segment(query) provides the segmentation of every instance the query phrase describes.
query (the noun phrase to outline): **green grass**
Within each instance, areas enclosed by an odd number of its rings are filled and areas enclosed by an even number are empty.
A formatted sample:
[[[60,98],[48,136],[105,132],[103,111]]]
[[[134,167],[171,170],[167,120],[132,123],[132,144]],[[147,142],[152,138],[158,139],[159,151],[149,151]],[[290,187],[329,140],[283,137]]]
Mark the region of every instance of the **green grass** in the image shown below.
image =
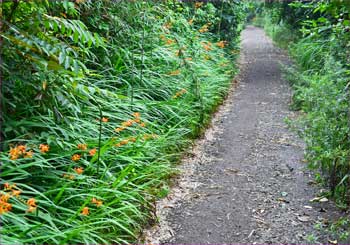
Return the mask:
[[[2,52],[5,84],[3,88],[4,100],[4,151],[0,156],[2,164],[0,174],[1,196],[4,200],[6,192],[12,196],[6,201],[12,205],[12,210],[1,214],[1,244],[104,244],[137,242],[143,227],[155,220],[152,202],[168,193],[167,181],[176,171],[175,164],[179,162],[183,153],[210,120],[210,115],[223,100],[237,71],[235,61],[239,39],[237,35],[242,25],[229,25],[234,33],[224,49],[215,44],[222,40],[216,29],[219,25],[221,11],[209,3],[197,9],[191,4],[161,4],[151,1],[134,3],[127,1],[108,3],[104,1],[85,1],[74,6],[65,1],[51,1],[48,8],[42,1],[20,2],[10,27],[1,35],[4,39]],[[32,152],[32,158],[24,158],[22,153],[12,160],[8,151],[26,145],[25,153]],[[10,16],[13,3],[3,3],[4,16]],[[208,32],[198,32],[207,22],[211,22]],[[45,153],[40,151],[40,144],[49,145],[49,150]],[[19,197],[11,194],[13,190],[21,190]],[[36,205],[27,203],[30,198],[35,198]],[[11,189],[5,187],[6,183],[17,185]],[[71,158],[77,154],[81,157],[75,161]],[[89,151],[94,149],[96,153],[91,157]],[[220,28],[227,31],[224,21]],[[101,201],[102,205],[96,206],[96,200]],[[87,149],[82,148],[79,144],[85,144]],[[75,172],[82,167],[83,173]],[[135,117],[134,113],[140,113],[140,117]],[[117,133],[116,128],[124,128]]]

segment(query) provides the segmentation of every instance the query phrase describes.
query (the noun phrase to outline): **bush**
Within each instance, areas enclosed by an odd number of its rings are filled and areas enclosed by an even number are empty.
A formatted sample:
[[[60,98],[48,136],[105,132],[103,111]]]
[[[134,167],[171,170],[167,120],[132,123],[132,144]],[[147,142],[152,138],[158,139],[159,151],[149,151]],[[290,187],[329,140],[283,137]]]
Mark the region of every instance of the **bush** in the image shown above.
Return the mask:
[[[292,84],[294,89],[293,100],[293,107],[307,113],[296,123],[299,127],[307,145],[306,155],[311,168],[320,171],[319,176],[323,177],[323,183],[330,188],[330,195],[334,197],[338,204],[343,207],[349,204],[350,194],[348,190],[350,185],[349,175],[350,171],[349,165],[350,157],[349,147],[350,143],[349,83],[348,49],[345,43],[349,43],[349,31],[350,22],[347,13],[346,6],[336,1],[325,1],[309,2],[291,1],[291,10],[288,14],[282,4],[273,4],[265,10],[265,27],[274,40],[282,46],[288,46],[296,65],[287,69],[287,78]],[[281,34],[290,33],[286,36]]]

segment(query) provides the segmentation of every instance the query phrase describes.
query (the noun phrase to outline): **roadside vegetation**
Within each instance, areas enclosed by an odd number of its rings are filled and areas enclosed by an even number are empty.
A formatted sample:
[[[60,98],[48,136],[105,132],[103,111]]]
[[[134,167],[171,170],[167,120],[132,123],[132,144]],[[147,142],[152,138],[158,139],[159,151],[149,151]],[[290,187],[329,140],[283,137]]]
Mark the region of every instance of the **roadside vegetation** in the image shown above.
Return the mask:
[[[338,207],[345,210],[349,209],[350,199],[350,81],[349,77],[350,71],[349,63],[350,51],[350,17],[349,13],[350,1],[322,1],[256,1],[251,3],[251,23],[264,28],[277,45],[287,49],[294,61],[294,67],[285,67],[286,79],[291,83],[294,90],[292,105],[294,109],[303,112],[297,121],[289,122],[300,132],[306,143],[306,159],[310,168],[316,171],[316,180],[330,191],[322,194],[334,199]],[[343,241],[349,236],[349,222],[345,217],[330,227],[330,231],[337,232],[342,231],[340,236]]]
[[[167,193],[167,178],[176,173],[174,166],[194,138],[198,136],[210,119],[210,115],[222,101],[237,71],[235,61],[239,51],[239,37],[244,21],[244,4],[240,1],[203,2],[185,1],[116,1],[101,0],[49,1],[5,1],[1,3],[2,12],[1,33],[1,79],[2,83],[1,116],[1,160],[0,185],[1,244],[104,244],[137,242],[143,227],[155,221],[153,201]]]

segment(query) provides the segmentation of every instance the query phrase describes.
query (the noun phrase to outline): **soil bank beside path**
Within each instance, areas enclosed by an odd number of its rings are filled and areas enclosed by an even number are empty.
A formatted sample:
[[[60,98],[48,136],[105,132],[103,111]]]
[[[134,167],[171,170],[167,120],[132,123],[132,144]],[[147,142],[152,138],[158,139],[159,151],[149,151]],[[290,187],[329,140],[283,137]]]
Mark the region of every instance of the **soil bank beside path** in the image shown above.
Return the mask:
[[[274,45],[261,29],[249,26],[242,32],[242,70],[237,88],[233,91],[220,111],[213,120],[213,126],[193,150],[193,156],[186,159],[180,167],[183,173],[178,179],[176,185],[169,196],[158,203],[159,226],[149,231],[146,242],[155,243],[190,244],[275,243],[307,243],[307,237],[313,234],[318,242],[327,243],[329,239],[334,239],[323,232],[317,231],[313,225],[325,223],[332,217],[339,216],[332,202],[309,202],[319,193],[319,188],[312,186],[312,175],[305,169],[306,165],[303,161],[304,144],[294,133],[290,131],[284,121],[288,117],[295,117],[289,109],[291,93],[288,83],[281,78],[281,63],[288,64],[288,57]]]

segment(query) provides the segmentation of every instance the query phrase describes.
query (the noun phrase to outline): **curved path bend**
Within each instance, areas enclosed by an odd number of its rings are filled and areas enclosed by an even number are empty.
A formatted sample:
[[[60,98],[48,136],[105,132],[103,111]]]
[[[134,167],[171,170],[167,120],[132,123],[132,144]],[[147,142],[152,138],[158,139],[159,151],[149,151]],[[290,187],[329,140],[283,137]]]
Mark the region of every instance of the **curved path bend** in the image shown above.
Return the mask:
[[[158,204],[160,225],[151,235],[149,242],[158,243],[185,244],[276,243],[295,243],[320,242],[327,243],[330,238],[325,232],[316,230],[314,224],[325,225],[329,218],[336,214],[336,210],[330,201],[322,203],[309,201],[321,190],[312,184],[312,177],[305,167],[303,160],[304,145],[296,135],[288,129],[284,119],[296,116],[289,109],[291,93],[288,83],[281,78],[281,63],[289,64],[288,57],[274,45],[261,29],[249,26],[242,34],[242,56],[240,81],[213,122],[214,126],[201,142],[199,148],[194,151],[192,157],[185,159],[182,168],[184,175],[178,180],[178,184],[169,197]],[[311,242],[312,236],[317,240]]]

